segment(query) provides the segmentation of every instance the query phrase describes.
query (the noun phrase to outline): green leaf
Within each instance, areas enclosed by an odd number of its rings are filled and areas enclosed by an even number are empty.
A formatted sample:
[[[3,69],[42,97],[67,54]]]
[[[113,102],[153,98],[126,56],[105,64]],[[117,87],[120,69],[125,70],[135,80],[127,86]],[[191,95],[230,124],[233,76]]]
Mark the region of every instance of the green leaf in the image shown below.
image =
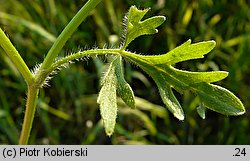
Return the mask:
[[[170,86],[169,85],[165,85],[165,89],[164,87],[163,89],[164,85],[158,83],[161,83],[161,81],[156,81],[156,83],[158,87],[160,94],[161,97],[164,103],[170,112],[173,113],[174,116],[180,120],[184,120],[184,112],[181,106],[178,101],[174,95]]]
[[[153,34],[157,33],[158,31],[156,28],[162,24],[165,20],[165,17],[163,16],[155,16],[142,21],[141,20],[144,16],[149,10],[149,9],[142,10],[138,10],[135,6],[131,6],[129,11],[126,17],[125,18],[124,26],[126,27],[124,35],[125,39],[122,46],[122,49],[125,49],[128,45],[131,42],[136,38],[142,35],[146,35]]]
[[[126,28],[123,42],[120,49],[116,50],[116,54],[118,53],[122,55],[114,57],[104,78],[102,83],[102,87],[97,101],[100,105],[101,115],[103,120],[106,133],[110,136],[114,130],[117,113],[117,103],[116,94],[119,94],[124,102],[129,106],[133,108],[135,107],[135,103],[134,94],[131,88],[124,78],[122,66],[122,60],[121,56],[138,66],[153,78],[159,90],[160,95],[164,103],[168,109],[174,116],[180,120],[184,120],[184,112],[180,104],[174,95],[172,88],[176,89],[177,91],[182,92],[186,90],[190,90],[198,95],[200,99],[200,106],[196,108],[198,113],[204,120],[206,108],[210,109],[225,115],[240,115],[245,112],[245,108],[239,99],[230,91],[224,88],[210,83],[220,81],[228,76],[228,72],[222,71],[200,72],[193,72],[176,69],[171,65],[184,61],[193,59],[202,58],[215,47],[216,43],[213,41],[207,41],[191,44],[191,40],[186,41],[185,43],[163,55],[144,56],[125,51],[126,47],[136,38],[142,35],[154,34],[158,32],[156,28],[165,21],[165,16],[155,16],[142,21],[142,19],[149,9],[143,10],[139,10],[133,5],[128,12],[126,21],[124,23]]]
[[[115,74],[115,69],[113,65],[111,64],[103,79],[102,83],[102,87],[99,93],[98,100],[97,98],[97,103],[100,104],[100,109],[101,115],[104,125],[105,131],[108,136],[111,136],[114,130],[115,125],[116,121],[117,113],[117,105],[116,94],[117,82]]]
[[[192,84],[203,82],[205,82],[210,83],[219,81],[227,77],[228,76],[228,72],[223,71],[219,71],[203,72],[191,72],[187,71],[179,70],[170,66],[170,70],[171,74],[176,76],[177,77],[182,77],[183,80],[188,81]]]
[[[105,131],[108,136],[111,136],[114,130],[115,124],[116,124],[117,110],[117,93],[121,96],[122,100],[131,108],[135,108],[135,103],[134,94],[129,84],[125,81],[123,73],[122,64],[122,57],[120,56],[115,56],[110,64],[108,69],[103,79],[102,80],[102,87],[99,94],[97,101],[98,104],[100,104],[101,117],[102,117],[104,124]]]
[[[182,108],[178,101],[174,95],[170,86],[170,83],[169,85],[165,76],[159,73],[152,70],[153,71],[146,69],[148,68],[143,68],[153,79],[157,85],[158,89],[159,89],[160,95],[164,103],[170,112],[173,113],[174,116],[180,120],[184,120],[184,113]]]
[[[227,90],[221,87],[214,85],[209,83],[220,81],[228,76],[228,72],[223,71],[201,72],[192,72],[180,70],[175,68],[171,66],[172,64],[191,59],[202,58],[204,54],[206,54],[214,48],[215,42],[213,41],[201,42],[193,44],[190,44],[190,40],[182,45],[174,49],[166,54],[154,56],[146,56],[134,54],[124,51],[123,56],[144,70],[148,74],[151,76],[159,88],[160,94],[164,103],[167,107],[178,119],[183,120],[184,116],[182,109],[180,105],[174,96],[172,92],[171,87],[175,88],[177,91],[182,92],[185,90],[190,90],[196,93],[200,96],[202,104],[208,108],[220,113],[227,115],[239,115],[244,113],[245,111],[244,107],[240,100],[237,97]]]
[[[141,61],[141,63],[137,63],[141,68],[151,76],[157,85],[158,89],[159,89],[160,95],[164,103],[169,110],[174,116],[180,120],[184,120],[184,113],[182,108],[178,101],[175,97],[173,93],[168,80],[172,78],[170,77],[169,77],[168,73],[164,73],[160,68],[153,68],[157,66],[151,66],[145,63],[144,65]],[[185,86],[187,85],[182,85]]]
[[[241,102],[233,93],[226,89],[222,87],[216,85],[205,83],[201,83],[198,85],[197,92],[203,104],[208,108],[217,112],[221,113],[225,115],[240,115],[246,112],[245,111],[243,104]]]
[[[206,109],[203,104],[204,103],[200,103],[200,104],[197,108],[197,112],[202,119],[205,119],[206,115]]]
[[[148,56],[136,55],[136,54],[133,56],[138,58],[136,59],[140,59],[146,61],[150,61],[150,63],[155,65],[160,64],[168,65],[172,65],[176,63],[192,59],[203,58],[205,54],[206,54],[212,50],[215,46],[216,45],[215,41],[206,41],[193,44],[191,44],[191,40],[189,38],[189,40],[172,50],[165,54],[161,55],[152,55]]]
[[[203,58],[205,54],[206,54],[212,50],[215,47],[216,43],[215,41],[205,41],[197,43],[191,44],[191,40],[189,39],[187,42],[171,51],[165,55],[164,54],[165,58],[162,59],[164,60],[168,60],[168,63],[166,64],[172,65],[176,63],[192,59]],[[161,64],[163,64],[162,62]]]
[[[115,71],[117,82],[117,92],[118,94],[127,105],[132,108],[135,108],[135,100],[133,91],[129,84],[128,84],[124,78],[124,76],[122,66],[122,58],[123,57],[119,56],[113,61],[113,65],[115,66]]]

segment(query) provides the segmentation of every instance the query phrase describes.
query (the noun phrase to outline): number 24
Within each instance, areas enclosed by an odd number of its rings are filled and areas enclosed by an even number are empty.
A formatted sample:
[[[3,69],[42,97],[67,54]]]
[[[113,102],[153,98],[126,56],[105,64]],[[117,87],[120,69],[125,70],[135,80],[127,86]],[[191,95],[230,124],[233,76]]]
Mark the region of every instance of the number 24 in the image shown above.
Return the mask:
[[[237,152],[232,156],[245,156],[246,155],[246,151],[245,148],[241,149],[242,148],[235,148],[235,152]]]

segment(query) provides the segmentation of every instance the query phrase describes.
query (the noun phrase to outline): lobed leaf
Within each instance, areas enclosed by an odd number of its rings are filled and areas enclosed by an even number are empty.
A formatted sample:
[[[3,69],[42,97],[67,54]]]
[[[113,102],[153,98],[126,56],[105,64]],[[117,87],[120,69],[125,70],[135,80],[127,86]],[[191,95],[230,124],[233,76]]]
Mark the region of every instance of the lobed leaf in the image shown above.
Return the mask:
[[[180,120],[184,120],[184,112],[180,104],[174,95],[172,88],[176,89],[177,91],[182,92],[185,90],[190,90],[196,93],[199,97],[201,102],[199,107],[197,107],[197,111],[201,118],[205,119],[205,113],[207,108],[226,115],[240,115],[245,112],[245,108],[239,99],[231,92],[224,88],[210,83],[220,81],[228,76],[228,72],[223,71],[201,72],[193,72],[176,69],[171,65],[184,61],[193,59],[202,58],[215,47],[216,43],[213,41],[207,41],[191,44],[191,40],[186,41],[186,42],[165,54],[153,56],[146,56],[134,54],[130,52],[125,51],[126,47],[136,38],[142,35],[153,34],[158,32],[156,28],[165,21],[165,16],[157,16],[149,18],[143,21],[141,21],[144,16],[150,9],[138,10],[134,5],[130,9],[125,23],[126,27],[125,39],[121,47],[118,51],[122,56],[140,67],[153,78],[159,90],[160,95],[164,103],[168,109],[174,116]],[[100,105],[101,115],[103,120],[106,133],[110,136],[114,130],[117,113],[117,105],[116,94],[120,95],[123,101],[130,107],[135,108],[135,103],[134,94],[131,88],[124,78],[122,66],[122,57],[120,56],[116,56],[111,63],[107,72],[103,80],[102,87],[97,101]]]
[[[162,99],[164,103],[173,115],[182,121],[184,118],[184,114],[182,109],[176,98],[174,96],[172,92],[171,87],[175,88],[177,91],[182,92],[185,90],[190,90],[196,93],[200,96],[201,101],[204,106],[217,112],[227,115],[239,115],[244,113],[245,111],[244,107],[240,100],[231,92],[221,87],[214,85],[210,84],[210,83],[219,81],[227,77],[228,72],[223,71],[201,72],[192,72],[180,70],[173,67],[171,65],[178,62],[191,59],[201,58],[205,54],[214,48],[215,43],[212,41],[190,44],[190,40],[166,54],[161,55],[157,56],[148,56],[138,55],[126,52],[123,53],[126,58],[134,63],[144,70],[148,74],[151,76],[157,85]],[[200,108],[198,112],[204,117],[206,117],[202,113],[202,108]]]
[[[125,32],[124,35],[125,39],[122,46],[122,49],[125,49],[128,45],[131,42],[136,38],[142,35],[146,35],[153,34],[157,33],[158,31],[156,28],[162,24],[165,20],[165,17],[163,16],[155,16],[142,21],[141,20],[144,16],[149,10],[149,9],[142,10],[138,10],[135,6],[131,6],[129,11],[127,15],[127,18],[124,25],[126,26]]]

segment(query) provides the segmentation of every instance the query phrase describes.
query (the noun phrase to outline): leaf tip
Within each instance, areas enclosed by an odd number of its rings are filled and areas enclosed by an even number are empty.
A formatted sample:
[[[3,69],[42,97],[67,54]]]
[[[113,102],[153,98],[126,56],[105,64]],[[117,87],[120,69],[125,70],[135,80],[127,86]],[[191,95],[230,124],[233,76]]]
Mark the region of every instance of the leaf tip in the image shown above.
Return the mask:
[[[159,22],[160,20],[162,24],[165,20],[166,22],[166,17],[164,16],[157,16],[159,20]]]
[[[208,50],[208,52],[212,50],[216,45],[216,42],[214,40],[210,40],[208,41],[204,41],[199,43],[206,44],[205,46],[204,44],[204,48],[206,45],[206,47]]]
[[[243,104],[240,99],[233,94],[233,93],[226,89],[220,86],[214,85],[215,84],[202,83],[204,84],[200,84],[199,91],[198,90],[199,96],[204,105],[208,108],[219,113],[230,116],[234,116],[241,115],[245,113],[245,108]]]
[[[240,99],[238,99],[239,103],[238,101],[239,105],[240,103],[237,113],[235,113],[235,116],[240,115],[242,115],[246,113],[245,107],[244,106]]]
[[[205,119],[206,117],[206,109],[202,103],[197,107],[197,111],[199,115],[202,119]]]
[[[246,114],[244,113],[246,112],[244,108],[242,111],[238,112],[237,116],[238,115],[241,115]]]
[[[213,49],[216,45],[216,41],[213,40],[207,41],[212,44],[210,45],[213,46]]]
[[[184,115],[174,114],[175,117],[181,121],[184,121],[185,118]]]
[[[189,39],[183,44],[191,44],[192,40],[190,39]]]
[[[113,131],[109,130],[105,130],[106,135],[109,137],[111,137],[113,133]]]

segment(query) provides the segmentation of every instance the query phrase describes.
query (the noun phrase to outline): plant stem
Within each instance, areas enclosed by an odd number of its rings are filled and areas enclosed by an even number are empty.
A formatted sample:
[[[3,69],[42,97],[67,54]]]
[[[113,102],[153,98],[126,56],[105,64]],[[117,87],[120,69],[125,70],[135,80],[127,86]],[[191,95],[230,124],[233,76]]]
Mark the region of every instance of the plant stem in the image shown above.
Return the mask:
[[[52,64],[50,67],[45,70],[44,69],[43,75],[46,76],[50,75],[53,71],[57,70],[75,60],[83,59],[85,57],[93,57],[99,55],[120,55],[124,57],[124,58],[128,58],[132,56],[132,57],[138,55],[131,52],[122,50],[123,49],[90,49],[92,50],[81,51],[70,55],[60,59]],[[42,77],[44,78],[40,81],[44,81],[45,77]]]
[[[58,68],[59,68],[64,65],[72,61],[80,59],[84,59],[84,57],[93,57],[99,55],[120,55],[120,49],[91,49],[93,50],[88,50],[80,52],[75,53],[68,56],[60,59],[52,64],[46,71],[47,76],[50,72],[51,73]]]
[[[46,79],[46,74],[45,76],[44,71],[51,66],[55,58],[56,58],[66,42],[77,28],[88,15],[102,0],[89,0],[73,18],[65,28],[59,36],[49,51],[46,57],[43,62],[41,67],[37,73],[36,72],[35,78],[33,77],[31,73],[30,73],[32,77],[28,83],[28,93],[24,120],[20,138],[19,140],[19,144],[28,144],[28,142],[33,122],[36,109],[36,102],[38,97],[39,89],[40,86],[44,79]],[[25,79],[29,78],[29,77],[25,75]],[[23,73],[26,74],[28,73]]]
[[[33,80],[33,76],[26,64],[18,52],[9,39],[5,34],[1,28],[0,29],[0,45],[4,50],[7,54],[8,56],[11,60],[22,75],[26,81],[28,83],[26,84],[31,84]]]
[[[49,67],[53,62],[55,58],[56,58],[66,42],[77,28],[83,21],[88,15],[102,0],[89,0],[80,10],[73,18],[65,28],[59,36],[49,51],[43,63],[42,62],[41,70],[43,70]]]
[[[22,145],[27,145],[28,143],[29,138],[33,122],[36,109],[36,104],[38,96],[39,90],[39,88],[32,86],[28,86],[28,90],[26,106],[25,115],[23,123],[23,125],[21,133],[19,140],[19,144]]]

